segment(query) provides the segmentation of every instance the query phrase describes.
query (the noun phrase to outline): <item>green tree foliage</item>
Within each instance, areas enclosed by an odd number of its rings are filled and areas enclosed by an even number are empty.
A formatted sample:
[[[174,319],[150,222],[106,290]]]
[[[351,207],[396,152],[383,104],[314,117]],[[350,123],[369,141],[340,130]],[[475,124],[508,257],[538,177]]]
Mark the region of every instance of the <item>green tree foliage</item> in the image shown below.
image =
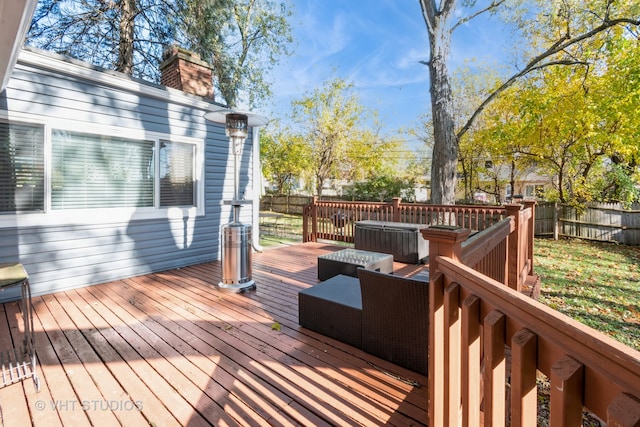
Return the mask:
[[[396,197],[400,197],[403,201],[410,202],[415,202],[415,189],[417,185],[417,179],[415,176],[411,177],[401,177],[386,175],[380,175],[371,177],[367,180],[355,183],[353,187],[347,193],[353,200],[382,202],[391,200]]]
[[[179,23],[181,43],[186,47],[200,54],[203,59],[213,65],[218,88],[227,105],[236,106],[241,96],[252,107],[271,95],[270,85],[266,79],[268,73],[282,55],[290,55],[289,46],[292,41],[291,30],[288,19],[291,15],[291,8],[284,2],[269,0],[182,0],[180,11],[183,18]]]
[[[640,44],[627,32],[619,30],[613,37],[591,39],[592,52],[599,55],[590,65],[576,68],[562,67],[545,68],[531,74],[528,79],[510,89],[485,112],[486,129],[474,133],[467,143],[475,146],[482,145],[495,161],[513,162],[520,171],[532,166],[555,178],[557,197],[562,202],[581,203],[587,201],[611,201],[632,202],[637,193],[632,183],[636,174],[640,137],[640,119],[635,112],[640,98]]]
[[[636,165],[631,166],[625,166],[613,163],[609,166],[604,174],[597,176],[590,187],[593,193],[591,197],[594,201],[611,202],[618,202],[628,208],[633,204],[640,202],[640,190],[637,183],[640,182]]]
[[[311,157],[309,152],[310,148],[299,135],[295,135],[287,130],[282,131],[261,132],[260,137],[260,152],[262,163],[262,171],[264,177],[276,186],[276,192],[280,194],[289,194],[296,184],[303,180],[304,174],[311,162]]]
[[[214,83],[227,104],[235,107],[240,97],[252,107],[271,94],[267,75],[280,56],[289,53],[288,47],[292,40],[289,23],[290,9],[287,3],[270,0],[125,0],[113,1],[91,0],[40,0],[33,18],[27,41],[30,45],[155,82],[159,81],[159,68],[164,50],[174,43],[199,53],[204,60],[212,64],[215,77]]]
[[[321,197],[325,182],[329,179],[341,179],[350,181],[363,179],[393,160],[384,154],[400,145],[397,140],[381,138],[378,133],[369,128],[375,124],[375,114],[363,107],[353,90],[353,86],[340,78],[333,78],[300,99],[293,102],[293,116],[295,121],[300,124],[302,138],[310,147],[311,164],[309,170],[315,185],[315,193]]]
[[[594,45],[586,46],[593,37],[605,37],[613,33],[613,29],[625,27],[636,28],[640,23],[640,3],[609,0],[585,1],[575,0],[560,0],[527,2],[519,0],[493,0],[484,2],[449,0],[438,2],[420,0],[429,38],[429,59],[425,63],[429,69],[434,138],[431,178],[432,198],[433,203],[452,204],[455,199],[457,168],[459,157],[459,141],[468,132],[485,109],[508,88],[528,74],[548,67],[563,66],[582,66],[597,57],[596,53],[599,48]],[[457,116],[454,108],[456,95],[453,90],[448,65],[452,35],[456,28],[471,21],[477,17],[489,13],[506,18],[518,32],[515,38],[526,41],[526,50],[517,59],[517,66],[514,72],[485,95],[468,119],[461,121]],[[465,122],[457,129],[456,123]]]

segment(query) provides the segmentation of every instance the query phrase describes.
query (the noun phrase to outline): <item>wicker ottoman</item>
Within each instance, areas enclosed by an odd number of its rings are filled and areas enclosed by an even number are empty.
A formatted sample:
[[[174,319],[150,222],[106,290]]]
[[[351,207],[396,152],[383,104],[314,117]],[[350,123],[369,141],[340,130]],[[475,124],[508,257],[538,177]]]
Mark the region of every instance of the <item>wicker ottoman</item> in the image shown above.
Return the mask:
[[[343,275],[337,275],[323,282],[299,292],[299,324],[306,328],[357,347],[361,349],[362,337],[362,303],[359,279]]]

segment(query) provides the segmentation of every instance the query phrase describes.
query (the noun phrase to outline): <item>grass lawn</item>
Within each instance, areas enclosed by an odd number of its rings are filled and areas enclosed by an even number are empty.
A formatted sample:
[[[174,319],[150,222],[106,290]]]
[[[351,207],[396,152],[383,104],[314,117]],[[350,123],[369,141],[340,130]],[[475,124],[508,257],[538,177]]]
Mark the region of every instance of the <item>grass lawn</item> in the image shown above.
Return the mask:
[[[266,235],[260,236],[260,245],[267,249],[270,248],[285,245],[301,244],[302,239],[296,239],[284,237],[272,236]]]
[[[541,302],[640,351],[640,247],[635,247],[576,240],[566,240],[536,239],[534,253],[534,271],[541,276]]]

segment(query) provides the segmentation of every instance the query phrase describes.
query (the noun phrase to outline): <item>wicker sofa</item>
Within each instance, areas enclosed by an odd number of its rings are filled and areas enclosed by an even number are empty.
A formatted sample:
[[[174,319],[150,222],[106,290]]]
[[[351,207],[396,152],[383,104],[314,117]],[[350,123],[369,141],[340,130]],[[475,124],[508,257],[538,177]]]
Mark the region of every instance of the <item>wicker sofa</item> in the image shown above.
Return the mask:
[[[358,269],[358,279],[340,275],[300,292],[299,297],[299,324],[304,327],[353,345],[371,354],[422,374],[427,374],[428,336],[429,327],[428,312],[428,282],[421,278],[406,278],[364,269]]]

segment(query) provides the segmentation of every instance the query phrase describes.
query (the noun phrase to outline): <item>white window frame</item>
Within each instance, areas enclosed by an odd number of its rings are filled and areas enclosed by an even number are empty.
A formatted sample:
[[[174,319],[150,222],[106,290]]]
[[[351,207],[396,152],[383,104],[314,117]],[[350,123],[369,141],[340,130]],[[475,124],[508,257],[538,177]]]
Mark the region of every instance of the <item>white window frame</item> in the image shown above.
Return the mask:
[[[526,184],[525,186],[525,190],[523,196],[524,197],[535,197],[536,191],[536,185],[534,184]]]
[[[32,226],[115,223],[151,219],[163,219],[172,220],[198,217],[205,215],[205,187],[204,180],[205,144],[204,139],[173,135],[137,129],[99,125],[25,114],[17,114],[0,111],[0,119],[18,123],[44,126],[45,208],[43,212],[0,213],[0,228],[23,226]],[[79,209],[54,210],[51,206],[52,142],[52,129],[67,131],[153,141],[155,145],[154,164],[154,207],[149,207]],[[159,149],[161,141],[191,144],[196,147],[194,172],[196,191],[196,206],[186,207],[160,207],[159,181],[160,169]]]

